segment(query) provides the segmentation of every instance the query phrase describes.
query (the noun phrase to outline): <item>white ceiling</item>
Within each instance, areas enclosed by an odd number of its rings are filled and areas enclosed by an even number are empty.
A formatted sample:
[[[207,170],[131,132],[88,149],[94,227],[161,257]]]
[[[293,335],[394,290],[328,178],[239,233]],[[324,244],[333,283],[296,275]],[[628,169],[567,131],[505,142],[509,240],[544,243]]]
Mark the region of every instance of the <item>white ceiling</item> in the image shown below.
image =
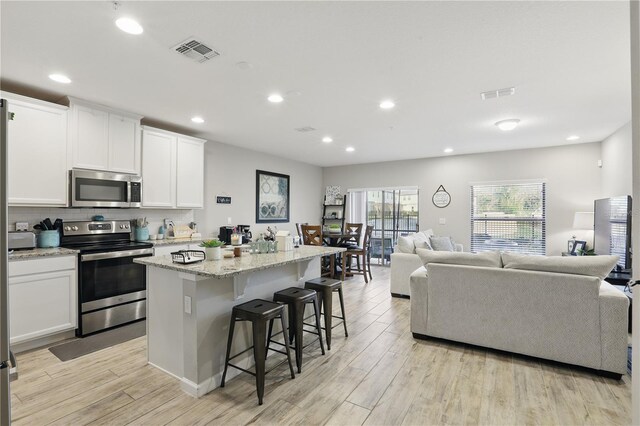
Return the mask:
[[[627,2],[188,2],[122,2],[117,12],[110,2],[1,2],[1,75],[4,85],[23,85],[55,94],[75,96],[132,112],[190,130],[195,136],[325,166],[445,155],[442,148],[453,147],[456,154],[568,144],[566,136],[580,134],[580,142],[601,141],[630,119],[629,7]],[[220,52],[221,56],[200,65],[170,50],[172,46],[193,35]],[[144,26],[144,34],[135,37],[117,30],[114,20],[123,15],[134,17]],[[516,85],[515,96],[481,102],[479,92]],[[500,132],[492,123],[510,117],[521,118],[521,126],[509,133]],[[51,72],[65,73],[74,83],[63,86],[46,78]],[[272,92],[281,92],[286,98],[282,104],[270,104],[265,98]],[[378,108],[378,103],[387,97],[396,101],[396,108],[387,112]],[[205,124],[192,124],[190,118],[197,114],[205,117]],[[314,126],[316,132],[300,133],[293,129],[304,126]],[[322,144],[323,135],[332,135],[333,144]],[[253,66],[244,70],[236,65],[243,60]],[[357,149],[353,154],[344,152],[349,144]]]

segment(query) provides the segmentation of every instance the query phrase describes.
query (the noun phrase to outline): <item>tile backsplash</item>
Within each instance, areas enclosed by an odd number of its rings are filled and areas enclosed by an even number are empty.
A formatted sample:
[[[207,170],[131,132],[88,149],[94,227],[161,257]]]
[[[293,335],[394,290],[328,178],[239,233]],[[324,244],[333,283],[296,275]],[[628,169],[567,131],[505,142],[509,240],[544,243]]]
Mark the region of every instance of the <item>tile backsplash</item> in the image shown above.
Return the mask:
[[[141,217],[146,217],[149,224],[149,229],[151,234],[157,233],[165,218],[173,220],[176,225],[187,225],[194,220],[194,210],[152,209],[123,209],[57,208],[15,207],[9,207],[9,230],[15,230],[15,222],[29,222],[29,230],[33,230],[33,225],[48,217],[53,221],[57,218],[61,218],[64,221],[78,221],[91,220],[94,215],[103,215],[106,220],[129,220]]]

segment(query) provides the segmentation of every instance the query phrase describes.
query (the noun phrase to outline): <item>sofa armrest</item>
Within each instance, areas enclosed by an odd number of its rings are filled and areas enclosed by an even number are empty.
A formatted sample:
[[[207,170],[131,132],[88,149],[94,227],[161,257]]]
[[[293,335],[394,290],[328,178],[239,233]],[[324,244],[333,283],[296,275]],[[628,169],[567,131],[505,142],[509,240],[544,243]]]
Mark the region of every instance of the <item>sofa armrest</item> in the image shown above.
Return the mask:
[[[410,309],[411,321],[411,331],[415,333],[427,335],[428,293],[428,273],[425,266],[421,266],[410,275],[411,301]]]
[[[398,253],[396,252],[391,254],[390,288],[390,292],[397,295],[410,296],[409,279],[412,272],[423,265],[423,264],[419,256],[415,254],[405,253]]]
[[[602,370],[624,374],[626,373],[627,366],[628,324],[628,313],[629,301],[627,296],[622,292],[605,281],[602,281],[599,293],[600,319],[601,336],[602,358]]]

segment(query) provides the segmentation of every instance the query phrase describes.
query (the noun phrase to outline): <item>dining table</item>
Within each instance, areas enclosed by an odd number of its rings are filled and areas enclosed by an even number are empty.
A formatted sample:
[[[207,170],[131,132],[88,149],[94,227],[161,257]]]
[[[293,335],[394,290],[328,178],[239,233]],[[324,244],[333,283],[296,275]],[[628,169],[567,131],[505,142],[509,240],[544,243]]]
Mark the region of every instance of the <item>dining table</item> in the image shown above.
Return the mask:
[[[327,232],[323,234],[323,240],[326,245],[332,247],[343,247],[346,242],[354,238],[359,239],[359,234],[357,233]],[[351,276],[353,275],[346,272],[347,257],[344,253],[340,253],[341,260],[336,259],[333,263],[333,278],[344,280],[345,276]]]

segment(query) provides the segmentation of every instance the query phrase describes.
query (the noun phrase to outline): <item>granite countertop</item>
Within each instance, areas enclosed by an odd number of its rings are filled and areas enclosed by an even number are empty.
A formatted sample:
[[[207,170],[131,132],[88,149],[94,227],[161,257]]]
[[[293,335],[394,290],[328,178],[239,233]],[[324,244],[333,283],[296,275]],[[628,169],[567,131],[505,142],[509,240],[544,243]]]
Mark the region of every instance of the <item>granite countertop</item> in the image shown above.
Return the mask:
[[[134,259],[135,263],[167,269],[196,275],[221,279],[234,276],[243,273],[257,271],[310,259],[321,256],[335,254],[346,251],[346,248],[317,246],[301,246],[291,251],[272,253],[255,254],[243,253],[241,257],[225,258],[218,260],[209,260],[189,265],[173,263],[170,255],[163,256],[145,257]]]
[[[175,238],[169,239],[165,238],[160,240],[151,240],[145,241],[154,244],[154,246],[178,245],[187,244],[199,244],[204,239],[200,238],[193,239],[191,238]]]
[[[9,261],[16,260],[35,259],[33,258],[50,257],[57,256],[76,255],[78,252],[78,250],[69,249],[60,247],[55,248],[38,248],[27,250],[17,250],[10,253],[8,257]]]

